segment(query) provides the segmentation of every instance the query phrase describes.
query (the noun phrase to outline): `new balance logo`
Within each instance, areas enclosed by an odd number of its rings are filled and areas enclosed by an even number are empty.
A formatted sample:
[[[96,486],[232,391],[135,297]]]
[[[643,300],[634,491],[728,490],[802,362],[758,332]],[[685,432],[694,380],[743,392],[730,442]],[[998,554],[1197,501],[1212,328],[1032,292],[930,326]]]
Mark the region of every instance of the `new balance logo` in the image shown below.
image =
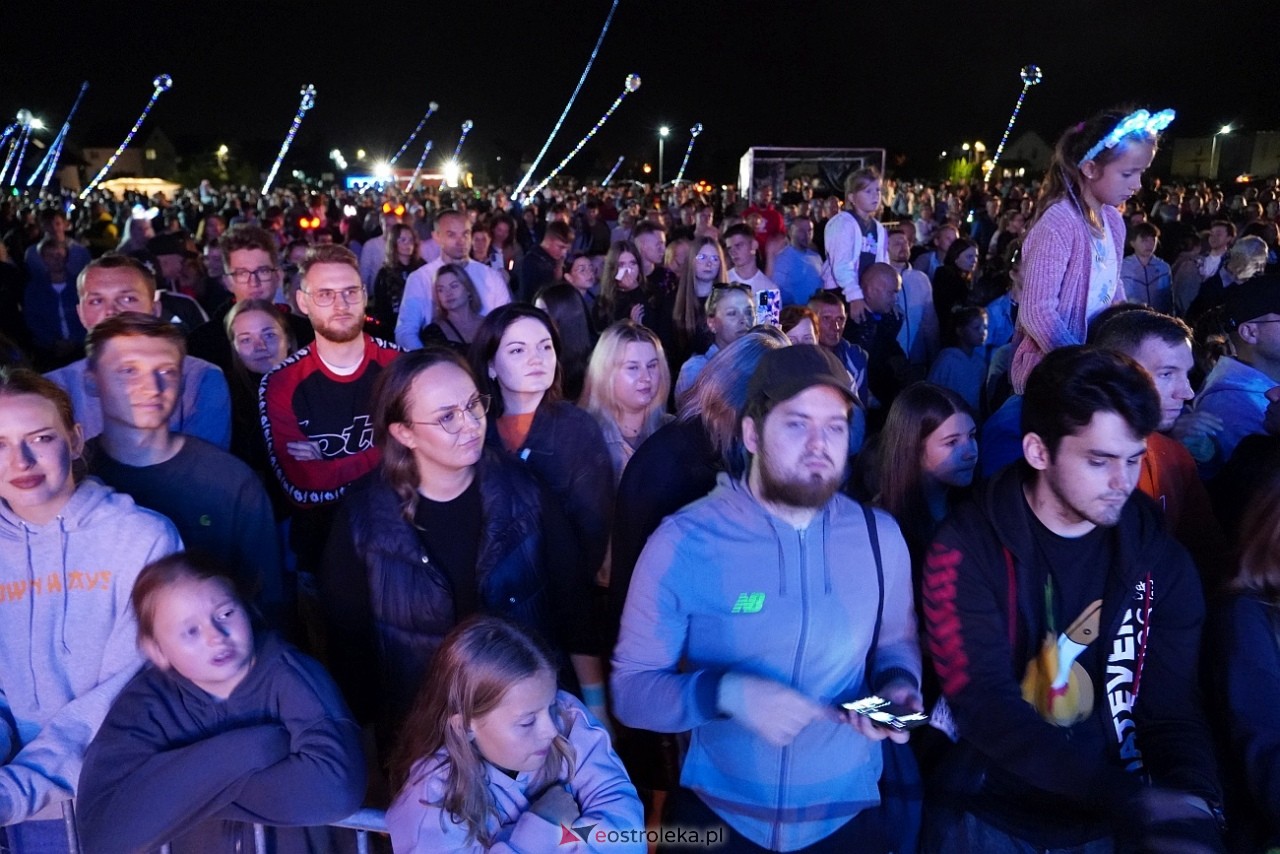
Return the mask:
[[[732,609],[731,613],[736,614],[752,614],[760,612],[763,607],[766,595],[762,592],[755,592],[753,593],[743,593],[739,595]]]

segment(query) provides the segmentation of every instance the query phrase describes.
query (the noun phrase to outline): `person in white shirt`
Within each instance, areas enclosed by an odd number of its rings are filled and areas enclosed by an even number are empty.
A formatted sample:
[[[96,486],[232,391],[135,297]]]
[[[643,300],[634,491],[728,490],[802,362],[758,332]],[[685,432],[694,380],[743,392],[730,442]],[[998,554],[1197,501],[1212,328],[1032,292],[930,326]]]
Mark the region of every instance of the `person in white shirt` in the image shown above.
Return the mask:
[[[467,215],[462,211],[446,210],[437,215],[434,236],[441,250],[441,256],[415,271],[407,279],[395,332],[396,343],[404,350],[419,349],[423,346],[418,333],[432,322],[434,305],[433,291],[436,274],[445,263],[464,265],[479,294],[484,315],[500,306],[511,302],[510,290],[502,275],[490,267],[470,258],[471,240],[471,227]]]

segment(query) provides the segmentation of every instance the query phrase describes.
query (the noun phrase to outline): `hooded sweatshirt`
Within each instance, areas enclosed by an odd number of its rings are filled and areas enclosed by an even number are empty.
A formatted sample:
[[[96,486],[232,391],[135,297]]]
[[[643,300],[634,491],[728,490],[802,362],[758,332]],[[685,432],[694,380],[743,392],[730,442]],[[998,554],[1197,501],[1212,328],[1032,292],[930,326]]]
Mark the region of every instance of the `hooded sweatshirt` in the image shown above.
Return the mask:
[[[1020,465],[1009,467],[944,522],[927,557],[923,585],[923,609],[934,666],[960,734],[960,741],[934,777],[944,799],[1018,838],[1043,848],[1071,847],[1110,835],[1118,825],[1138,823],[1132,801],[1147,784],[1197,795],[1214,804],[1221,801],[1211,738],[1201,710],[1197,684],[1198,654],[1205,607],[1197,571],[1185,550],[1167,532],[1158,507],[1143,494],[1131,494],[1116,525],[1106,530],[1109,565],[1069,567],[1088,589],[1102,592],[1097,641],[1079,660],[1094,691],[1085,718],[1067,726],[1047,722],[1024,697],[1019,683],[1054,622],[1060,632],[1074,615],[1070,610],[1053,620],[1047,610],[1046,581],[1052,569],[1036,538]]]
[[[713,492],[666,519],[647,542],[632,577],[613,660],[612,683],[615,715],[629,726],[661,732],[693,731],[680,781],[730,825],[756,844],[780,851],[797,850],[827,837],[864,810],[878,805],[882,750],[850,725],[823,720],[810,724],[785,748],[774,747],[717,708],[720,680],[730,671],[770,679],[833,708],[901,677],[919,685],[920,655],[916,634],[909,553],[896,524],[886,512],[875,511],[885,581],[883,619],[873,679],[863,679],[878,605],[876,565],[862,508],[841,494],[831,498],[803,531],[770,514],[742,483],[722,474]]]
[[[74,797],[84,752],[114,699],[142,662],[135,648],[136,623],[128,601],[138,572],[148,563],[183,547],[172,522],[89,478],[81,483],[55,520],[43,525],[29,525],[0,500],[0,751],[6,764],[0,767],[0,825],[22,822],[50,805]]]
[[[1239,443],[1246,435],[1264,432],[1263,424],[1267,402],[1265,392],[1279,383],[1255,368],[1235,358],[1224,356],[1218,360],[1209,374],[1195,404],[1197,411],[1207,411],[1222,419],[1224,426],[1213,439],[1218,450],[1208,470],[1201,470],[1205,474],[1212,474],[1229,459]]]
[[[178,673],[149,666],[135,676],[117,699],[86,755],[77,812],[82,844],[87,852],[130,852],[153,849],[169,841],[175,854],[247,851],[253,848],[252,823],[299,826],[328,824],[358,810],[365,790],[366,772],[358,727],[330,677],[318,663],[269,634],[259,639],[253,667],[225,701],[212,696]],[[275,831],[271,851],[306,851],[304,833]]]

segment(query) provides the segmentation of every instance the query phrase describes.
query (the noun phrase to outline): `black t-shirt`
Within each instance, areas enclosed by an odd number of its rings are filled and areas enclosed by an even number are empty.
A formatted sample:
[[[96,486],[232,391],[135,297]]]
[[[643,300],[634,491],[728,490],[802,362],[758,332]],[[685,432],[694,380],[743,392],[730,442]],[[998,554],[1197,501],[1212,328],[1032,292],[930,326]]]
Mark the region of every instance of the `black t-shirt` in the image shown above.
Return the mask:
[[[451,585],[456,619],[461,620],[478,610],[479,597],[476,567],[482,530],[482,506],[478,476],[460,495],[450,501],[436,502],[420,495],[414,518],[420,539],[429,556],[443,571]]]
[[[1051,531],[1032,513],[1031,517],[1033,537],[1037,548],[1050,569],[1052,585],[1052,613],[1046,612],[1046,619],[1056,635],[1063,634],[1091,603],[1102,598],[1112,559],[1112,528],[1099,526],[1083,536],[1071,538],[1061,536]],[[1095,668],[1106,644],[1091,643],[1077,660],[1091,673],[1100,672]],[[1102,692],[1095,690],[1095,697]]]

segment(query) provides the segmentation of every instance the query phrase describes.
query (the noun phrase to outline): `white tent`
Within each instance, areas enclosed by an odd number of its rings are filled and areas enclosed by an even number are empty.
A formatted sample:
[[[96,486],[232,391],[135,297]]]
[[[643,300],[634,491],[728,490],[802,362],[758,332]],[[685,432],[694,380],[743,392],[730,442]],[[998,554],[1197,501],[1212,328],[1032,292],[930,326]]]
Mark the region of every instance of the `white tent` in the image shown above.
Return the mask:
[[[145,178],[121,177],[103,181],[98,185],[99,189],[108,190],[118,197],[127,191],[141,192],[151,198],[158,193],[162,193],[171,200],[181,188],[181,184],[157,178]]]

